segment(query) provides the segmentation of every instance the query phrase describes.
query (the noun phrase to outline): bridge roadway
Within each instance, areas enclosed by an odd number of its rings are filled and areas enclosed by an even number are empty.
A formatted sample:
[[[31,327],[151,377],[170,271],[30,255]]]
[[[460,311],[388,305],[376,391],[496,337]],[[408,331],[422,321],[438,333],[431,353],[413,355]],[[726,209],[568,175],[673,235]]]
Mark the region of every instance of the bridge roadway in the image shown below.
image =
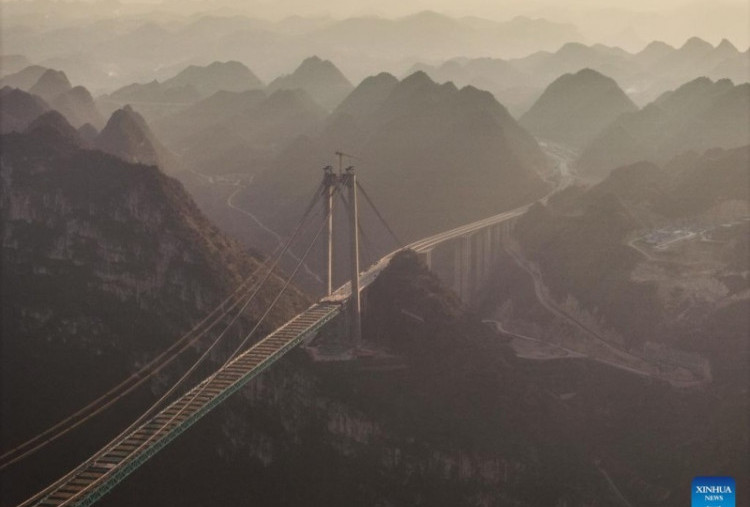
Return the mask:
[[[315,333],[342,310],[340,304],[320,303],[312,306],[263,339],[130,433],[115,440],[70,473],[47,489],[43,497],[20,505],[34,505],[47,507],[69,505],[86,506],[94,503],[147,460],[229,396],[274,363],[301,342]]]
[[[470,235],[484,228],[492,226],[519,216],[526,212],[533,203],[524,206],[464,225],[408,244],[404,249],[411,249],[419,253],[425,253],[442,243],[461,237]],[[360,275],[360,291],[365,289],[387,266],[390,261],[401,249],[397,249],[383,257]],[[321,301],[325,302],[340,302],[346,300],[351,293],[350,282],[348,282]]]
[[[571,185],[575,179],[569,168],[569,164],[572,159],[568,154],[561,155],[558,151],[565,147],[548,143],[541,143],[546,153],[557,162],[556,169],[559,174],[560,179],[551,191],[538,200],[514,209],[485,218],[412,242],[403,248],[414,250],[418,253],[426,253],[442,243],[470,235],[482,229],[493,226],[522,215],[536,202],[547,203],[550,197]],[[394,255],[401,249],[387,254],[361,274],[360,281],[360,292],[376,279],[380,272],[384,270]],[[351,290],[349,281],[321,301],[338,302],[348,298]]]
[[[74,506],[88,506],[95,502],[146,461],[215,407],[303,341],[313,335],[342,311],[342,304],[352,292],[348,283],[295,317],[189,391],[136,429],[102,449],[67,475],[46,489],[43,496],[28,500],[18,507],[37,506],[49,507]],[[477,231],[521,215],[529,208],[531,204],[502,213],[413,242],[406,247],[421,253],[426,252],[443,242],[471,234]],[[361,291],[373,282],[399,249],[385,256],[361,274]]]

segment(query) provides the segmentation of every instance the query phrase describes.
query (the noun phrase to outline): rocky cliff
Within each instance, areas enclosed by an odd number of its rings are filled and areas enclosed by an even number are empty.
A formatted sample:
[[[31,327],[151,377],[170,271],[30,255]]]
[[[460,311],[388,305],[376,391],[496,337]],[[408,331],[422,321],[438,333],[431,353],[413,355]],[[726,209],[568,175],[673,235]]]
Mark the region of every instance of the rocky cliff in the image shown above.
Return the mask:
[[[80,135],[55,110],[39,117],[24,132],[5,135],[2,139],[2,191],[0,198],[3,221],[2,252],[2,382],[15,388],[2,391],[3,449],[7,449],[51,425],[109,389],[168,346],[260,266],[258,262],[206,220],[178,182],[162,174],[157,167],[130,163],[102,152],[82,149]],[[3,476],[4,501],[20,500],[21,493],[50,480],[100,445],[105,437],[133,416],[177,371],[170,369],[143,390],[81,433],[74,433],[51,453],[43,453]],[[306,301],[292,289],[263,326],[270,330],[302,308]],[[242,320],[245,327],[257,318],[282,284],[275,275]]]

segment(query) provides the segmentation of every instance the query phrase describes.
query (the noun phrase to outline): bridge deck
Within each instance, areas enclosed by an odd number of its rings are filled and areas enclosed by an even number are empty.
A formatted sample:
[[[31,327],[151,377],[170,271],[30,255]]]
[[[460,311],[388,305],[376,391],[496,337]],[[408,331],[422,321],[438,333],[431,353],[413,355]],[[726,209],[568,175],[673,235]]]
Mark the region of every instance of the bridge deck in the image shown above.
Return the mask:
[[[56,484],[44,497],[34,503],[28,504],[48,507],[66,505],[91,505],[123,479],[190,426],[305,339],[317,331],[340,312],[340,305],[322,303],[314,305],[285,324],[179,398],[139,427],[98,452]]]
[[[498,214],[468,224],[415,241],[403,247],[420,253],[427,252],[434,248],[442,243],[464,236],[470,235],[484,228],[496,225],[522,215],[532,205],[527,205]],[[369,286],[387,266],[391,259],[402,249],[400,248],[384,256],[360,275],[360,292]],[[323,302],[332,302],[341,303],[347,300],[351,293],[351,283],[347,282],[329,296],[322,299]]]

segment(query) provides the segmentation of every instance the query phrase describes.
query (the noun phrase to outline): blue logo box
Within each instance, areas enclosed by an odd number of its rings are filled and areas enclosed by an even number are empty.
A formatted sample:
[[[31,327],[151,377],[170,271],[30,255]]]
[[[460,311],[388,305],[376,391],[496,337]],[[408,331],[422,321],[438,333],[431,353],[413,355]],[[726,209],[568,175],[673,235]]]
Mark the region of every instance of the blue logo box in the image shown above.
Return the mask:
[[[692,482],[692,502],[691,507],[736,507],[736,493],[735,480],[730,477],[695,477]]]

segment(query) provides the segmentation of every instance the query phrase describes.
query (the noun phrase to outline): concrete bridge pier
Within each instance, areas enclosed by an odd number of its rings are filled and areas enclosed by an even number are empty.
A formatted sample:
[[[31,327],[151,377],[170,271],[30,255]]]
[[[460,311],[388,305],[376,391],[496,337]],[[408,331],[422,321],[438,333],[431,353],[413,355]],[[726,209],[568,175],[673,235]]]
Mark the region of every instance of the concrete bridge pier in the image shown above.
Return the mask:
[[[462,296],[463,301],[470,302],[473,298],[476,291],[484,285],[492,269],[495,251],[496,251],[493,240],[493,227],[488,227],[474,233],[470,238],[470,247],[471,251],[469,255],[471,262],[469,273],[470,283],[466,286],[466,291]]]
[[[453,243],[452,288],[454,292],[460,296],[461,280],[461,269],[462,265],[461,258],[461,244],[460,240]]]
[[[473,282],[472,243],[471,236],[466,236],[462,238],[462,257],[463,261],[462,268],[462,285],[461,296],[462,300],[468,302],[473,289]]]
[[[481,286],[485,260],[484,258],[483,235],[481,232],[472,234],[472,254],[473,263],[471,277],[472,278],[471,285],[471,290],[468,296],[469,298],[473,298],[474,288]]]
[[[500,257],[500,253],[502,249],[502,224],[499,224],[492,226],[492,244],[493,258],[493,262],[497,261]]]
[[[503,223],[491,225],[456,238],[446,244],[451,250],[447,250],[448,258],[448,265],[440,261],[435,262],[433,258],[433,249],[428,252],[421,253],[420,257],[427,263],[430,269],[437,268],[438,275],[451,283],[453,289],[465,303],[470,303],[473,299],[475,294],[487,281],[502,250]],[[452,264],[449,258],[452,250]],[[439,253],[443,251],[438,247]],[[444,257],[439,255],[439,259]]]
[[[432,270],[433,266],[433,250],[431,249],[424,252],[419,253],[418,255],[419,259],[425,263],[428,269]]]
[[[489,227],[482,231],[483,235],[484,257],[484,264],[483,262],[484,269],[482,277],[482,280],[486,280],[492,269],[494,259],[493,254],[495,250],[493,243],[493,227]]]
[[[467,235],[459,238],[455,241],[454,252],[453,289],[463,301],[467,302],[470,295],[473,281],[472,242],[472,237]]]

